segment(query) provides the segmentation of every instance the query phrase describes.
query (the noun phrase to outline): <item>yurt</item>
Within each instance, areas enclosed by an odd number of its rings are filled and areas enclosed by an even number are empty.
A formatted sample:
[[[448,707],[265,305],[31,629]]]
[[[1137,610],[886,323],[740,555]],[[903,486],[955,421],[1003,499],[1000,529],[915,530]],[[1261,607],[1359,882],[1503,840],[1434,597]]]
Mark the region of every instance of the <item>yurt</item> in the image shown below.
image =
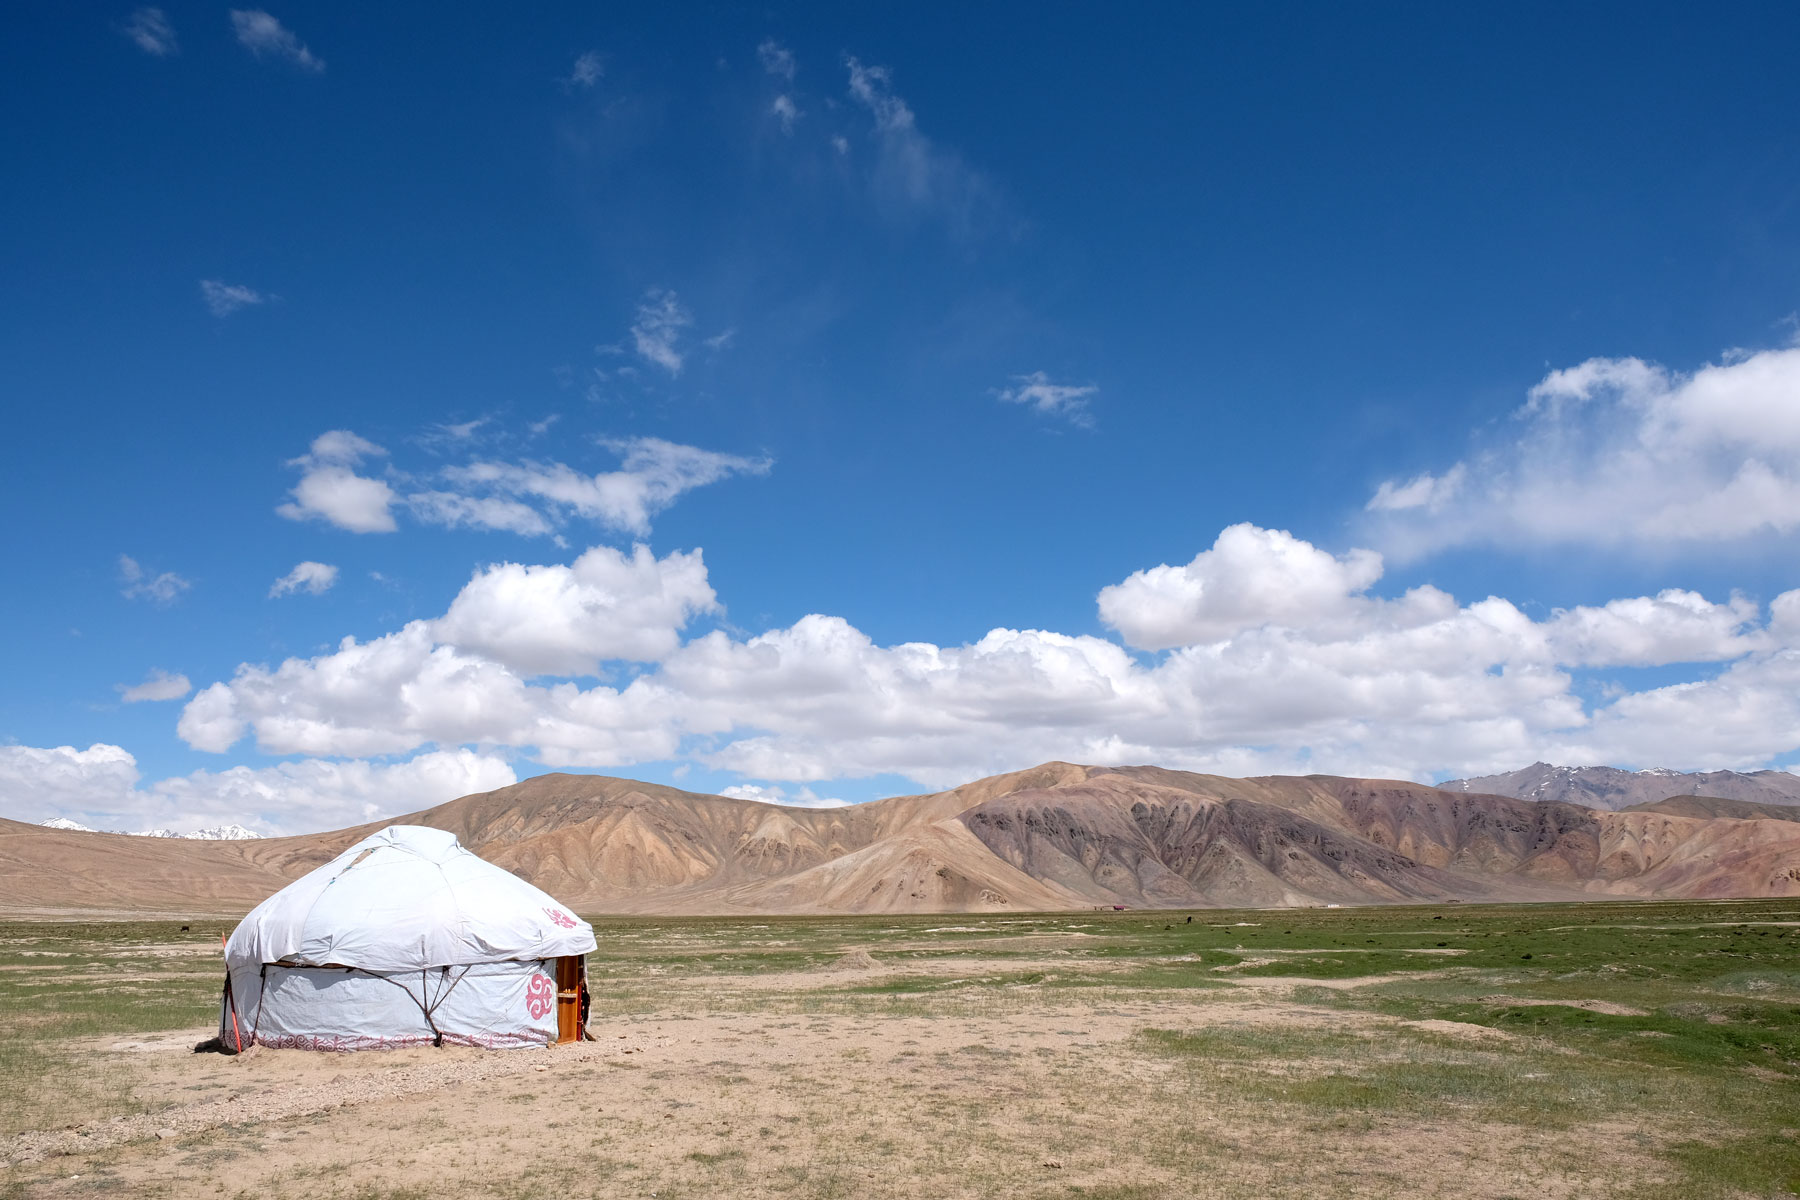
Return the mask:
[[[450,832],[415,826],[392,826],[364,839],[259,904],[237,927],[225,944],[226,972],[219,1042],[228,1053],[261,1046],[339,1051],[447,1044],[500,1048],[538,1046],[576,1040],[586,1035],[585,955],[597,947],[592,928],[538,888],[466,850]]]

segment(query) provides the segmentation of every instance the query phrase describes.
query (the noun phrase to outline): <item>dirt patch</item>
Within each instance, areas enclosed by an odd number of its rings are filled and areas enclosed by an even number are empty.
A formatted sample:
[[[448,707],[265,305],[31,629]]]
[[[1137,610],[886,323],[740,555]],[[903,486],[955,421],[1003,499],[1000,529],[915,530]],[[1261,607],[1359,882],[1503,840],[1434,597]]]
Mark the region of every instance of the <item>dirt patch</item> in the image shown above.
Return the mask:
[[[831,961],[824,969],[830,971],[864,972],[878,969],[880,965],[867,950],[859,948],[850,951]]]
[[[1648,1010],[1597,999],[1550,999],[1517,997],[1501,995],[1487,995],[1479,998],[1481,1003],[1519,1007],[1568,1007],[1612,1016],[1650,1016]]]
[[[1518,1036],[1510,1032],[1472,1023],[1438,1019],[1422,1019],[1401,1022],[1406,1027],[1476,1042],[1503,1043],[1518,1041]]]

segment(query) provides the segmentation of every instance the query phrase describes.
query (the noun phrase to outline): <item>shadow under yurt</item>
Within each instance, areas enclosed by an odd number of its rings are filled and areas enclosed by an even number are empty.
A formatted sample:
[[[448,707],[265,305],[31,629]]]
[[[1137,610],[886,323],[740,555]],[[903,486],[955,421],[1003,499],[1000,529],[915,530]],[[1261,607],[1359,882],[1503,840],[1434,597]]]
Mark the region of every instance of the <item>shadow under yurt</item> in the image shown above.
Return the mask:
[[[592,928],[539,889],[468,851],[446,830],[394,825],[364,839],[255,907],[228,938],[218,1048],[232,1054],[253,1046],[341,1051],[432,1045],[465,1045],[495,1048],[536,1047],[585,1039],[588,1008],[585,956],[597,947]]]

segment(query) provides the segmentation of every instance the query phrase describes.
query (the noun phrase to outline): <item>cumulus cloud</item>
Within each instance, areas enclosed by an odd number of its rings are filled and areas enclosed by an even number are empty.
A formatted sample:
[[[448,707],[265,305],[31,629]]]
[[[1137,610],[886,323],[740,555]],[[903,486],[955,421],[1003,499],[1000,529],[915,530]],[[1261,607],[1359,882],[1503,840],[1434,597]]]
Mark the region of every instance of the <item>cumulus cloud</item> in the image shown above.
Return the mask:
[[[1212,547],[1182,566],[1163,565],[1140,571],[1098,593],[1100,617],[1132,646],[1151,650],[1217,642],[1260,625],[1315,626],[1347,616],[1357,596],[1379,579],[1383,569],[1380,554],[1356,549],[1339,558],[1285,532],[1240,523],[1222,531]]]
[[[303,477],[290,493],[294,499],[277,507],[277,514],[293,521],[320,519],[340,529],[358,533],[391,532],[398,528],[391,510],[398,497],[388,482],[357,474],[356,468],[365,458],[386,456],[387,450],[345,429],[325,432],[313,442],[309,453],[290,461],[289,465],[301,468]]]
[[[247,286],[227,284],[220,280],[212,279],[199,282],[203,299],[211,313],[216,317],[224,318],[243,308],[263,304],[269,297]]]
[[[153,573],[145,569],[138,561],[127,555],[120,555],[118,561],[120,579],[123,585],[120,594],[129,599],[142,599],[166,608],[192,587],[192,582],[172,572]]]
[[[478,571],[432,628],[437,641],[481,654],[522,675],[597,676],[606,661],[652,662],[668,655],[679,646],[679,631],[695,616],[719,610],[700,553],[673,553],[660,560],[641,543],[628,555],[609,547],[593,547],[568,566],[503,563]]]
[[[308,560],[299,563],[288,573],[274,582],[268,594],[270,599],[301,591],[317,596],[332,587],[338,578],[339,570],[336,566]]]
[[[135,758],[119,746],[96,743],[81,751],[72,746],[41,748],[17,745],[0,745],[0,806],[10,819],[35,822],[61,815],[119,811],[131,794],[140,776]]]
[[[136,757],[117,745],[95,744],[86,749],[0,746],[0,807],[13,819],[36,822],[58,816],[76,818],[90,827],[118,830],[165,827],[184,832],[233,820],[270,833],[297,833],[389,818],[516,782],[516,776],[505,760],[464,749],[429,752],[397,763],[303,760],[258,769],[240,766],[217,772],[203,770],[142,786]]]
[[[223,750],[249,735],[265,753],[360,757],[407,753],[430,744],[518,747],[547,765],[609,768],[683,757],[774,786],[893,772],[933,787],[1054,757],[1095,763],[1150,762],[1225,773],[1320,771],[1419,778],[1507,769],[1538,757],[1699,767],[1756,765],[1800,745],[1800,590],[1782,595],[1765,612],[1744,596],[1717,603],[1681,589],[1531,617],[1499,596],[1464,602],[1433,586],[1377,596],[1382,560],[1366,549],[1333,554],[1283,532],[1235,526],[1187,565],[1153,567],[1101,592],[1102,617],[1141,650],[1167,648],[1148,659],[1107,638],[1001,627],[966,645],[878,644],[843,618],[817,614],[748,638],[717,629],[680,642],[686,622],[716,605],[698,556],[592,551],[566,568],[506,564],[479,572],[443,617],[272,668],[249,663],[188,701],[179,732],[196,749]],[[1578,671],[1723,663],[1685,684],[1634,692],[1620,680],[1590,707]],[[633,657],[644,669],[601,677],[608,656]]]
[[[684,364],[684,356],[678,345],[682,331],[693,324],[693,318],[674,292],[661,289],[651,289],[638,309],[637,318],[629,329],[639,357],[666,370],[672,375],[678,375]]]
[[[247,48],[258,58],[270,57],[285,60],[301,70],[313,73],[323,72],[326,64],[314,55],[295,35],[270,14],[261,10],[231,10],[230,17],[234,33],[239,43]]]
[[[1595,359],[1546,375],[1503,428],[1483,436],[1474,454],[1441,471],[1382,481],[1366,505],[1371,535],[1389,552],[1410,558],[1449,546],[1481,543],[1523,546],[1583,544],[1654,549],[1791,533],[1800,527],[1800,347],[1741,354],[1686,375],[1636,358]]]
[[[1089,410],[1090,398],[1100,390],[1094,385],[1066,385],[1053,383],[1043,371],[1037,371],[1025,375],[1013,376],[1013,387],[999,390],[996,394],[1001,401],[1025,405],[1041,415],[1061,418],[1080,428],[1091,428],[1094,421]]]
[[[124,703],[167,701],[181,699],[191,691],[191,681],[183,674],[171,674],[160,669],[153,669],[142,682],[136,685],[114,685]]]
[[[146,53],[159,57],[166,57],[179,52],[178,40],[163,10],[156,7],[141,7],[134,11],[129,19],[119,27],[121,33]]]

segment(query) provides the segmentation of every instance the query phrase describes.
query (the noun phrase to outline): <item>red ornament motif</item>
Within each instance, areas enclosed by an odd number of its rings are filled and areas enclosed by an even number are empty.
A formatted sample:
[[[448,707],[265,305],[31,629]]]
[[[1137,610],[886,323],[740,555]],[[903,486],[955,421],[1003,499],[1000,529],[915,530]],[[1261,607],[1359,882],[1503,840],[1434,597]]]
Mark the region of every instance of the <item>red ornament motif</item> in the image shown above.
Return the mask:
[[[534,974],[528,986],[526,1000],[526,1007],[533,1020],[540,1020],[549,1013],[554,1004],[554,988],[548,977],[542,974]]]
[[[543,909],[554,924],[562,928],[569,929],[575,928],[577,923],[575,919],[560,910],[547,907]]]

